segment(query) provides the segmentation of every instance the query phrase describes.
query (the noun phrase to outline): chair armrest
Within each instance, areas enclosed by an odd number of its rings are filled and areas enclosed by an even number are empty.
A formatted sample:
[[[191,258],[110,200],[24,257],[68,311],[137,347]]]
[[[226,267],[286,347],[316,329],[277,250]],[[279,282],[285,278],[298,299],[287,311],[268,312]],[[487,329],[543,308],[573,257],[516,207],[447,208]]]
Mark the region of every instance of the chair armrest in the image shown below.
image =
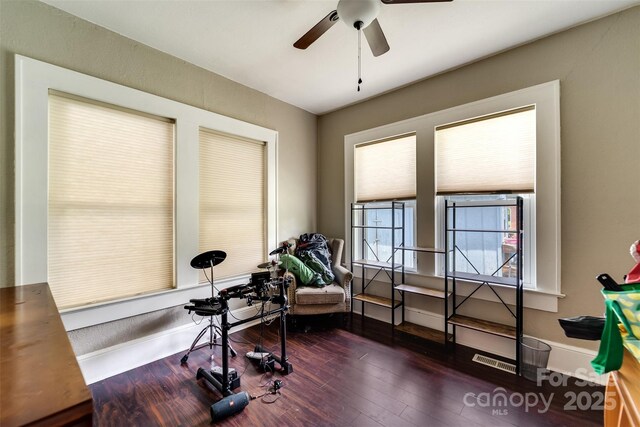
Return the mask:
[[[284,276],[285,279],[288,278],[290,279],[290,282],[287,293],[288,301],[289,305],[294,305],[295,303],[295,293],[297,285],[297,281],[295,276],[292,272],[287,272]]]
[[[334,265],[333,270],[335,276],[336,282],[342,286],[343,288],[347,289],[349,285],[353,278],[353,273],[346,268],[341,265]]]

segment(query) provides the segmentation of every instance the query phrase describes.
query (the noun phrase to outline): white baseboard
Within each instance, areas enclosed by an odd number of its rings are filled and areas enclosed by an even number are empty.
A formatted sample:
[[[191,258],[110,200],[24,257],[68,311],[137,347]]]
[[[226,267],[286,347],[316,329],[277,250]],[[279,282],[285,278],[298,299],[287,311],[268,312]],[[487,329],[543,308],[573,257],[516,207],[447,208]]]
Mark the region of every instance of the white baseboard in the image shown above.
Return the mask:
[[[390,312],[388,308],[378,306],[370,304],[367,304],[365,312],[366,317],[381,321],[381,322],[390,323],[391,319]],[[357,314],[363,314],[360,308],[360,302],[352,300],[353,312]],[[395,322],[398,326],[401,322],[401,311],[398,309],[396,309],[396,315]]]
[[[568,345],[546,340],[548,341],[544,341],[552,347],[549,362],[549,369],[575,377],[597,383],[606,386],[608,375],[599,375],[594,372],[590,362],[597,355],[596,351]]]
[[[188,349],[197,335],[208,324],[208,319],[203,319],[202,323],[198,325],[192,323],[123,343],[77,357],[78,361],[86,383],[91,384],[112,376],[116,375]],[[255,315],[255,307],[244,307],[231,312],[237,319],[244,319]],[[233,332],[247,328],[259,322],[259,319],[234,328]],[[200,342],[206,342],[207,337],[203,337]]]
[[[603,385],[606,384],[607,375],[597,375],[592,368],[589,362],[597,355],[595,351],[543,339],[539,339],[552,347],[547,369]],[[464,328],[457,328],[456,341],[460,344],[483,351],[511,359],[515,359],[515,350],[513,340]],[[444,317],[438,314],[409,307],[405,307],[405,319],[409,322],[440,331],[444,330]],[[389,315],[385,318],[378,315],[373,318],[390,323]]]

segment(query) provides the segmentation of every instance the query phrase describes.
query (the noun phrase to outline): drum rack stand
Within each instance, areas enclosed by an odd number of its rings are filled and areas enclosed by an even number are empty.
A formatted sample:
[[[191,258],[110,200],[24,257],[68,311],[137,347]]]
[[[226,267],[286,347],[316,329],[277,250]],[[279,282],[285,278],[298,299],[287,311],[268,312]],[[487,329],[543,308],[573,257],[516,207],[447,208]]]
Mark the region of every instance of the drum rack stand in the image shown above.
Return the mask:
[[[279,314],[280,318],[280,338],[281,352],[280,356],[270,355],[280,366],[279,372],[284,376],[293,372],[293,366],[288,360],[286,353],[286,313],[289,309],[285,287],[285,279],[281,278],[278,283],[279,291],[279,295],[271,297],[271,301],[278,304],[279,308],[273,309],[266,312],[260,313],[248,318],[232,322],[228,322],[228,299],[232,296],[224,294],[218,297],[220,305],[222,352],[222,372],[218,373],[199,368],[197,372],[196,379],[203,378],[221,393],[225,397],[233,394],[232,390],[240,386],[240,379],[235,371],[229,373],[229,332],[231,328],[271,315]],[[255,351],[260,352],[264,351],[260,345],[255,347]]]

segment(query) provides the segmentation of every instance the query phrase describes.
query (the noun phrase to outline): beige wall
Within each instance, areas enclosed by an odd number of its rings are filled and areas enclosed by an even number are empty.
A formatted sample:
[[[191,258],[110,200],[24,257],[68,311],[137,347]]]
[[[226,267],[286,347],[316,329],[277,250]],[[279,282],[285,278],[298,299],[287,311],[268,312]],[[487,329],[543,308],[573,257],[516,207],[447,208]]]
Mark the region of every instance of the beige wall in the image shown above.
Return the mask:
[[[638,181],[638,163],[640,159],[640,6],[618,14],[595,21],[414,84],[356,105],[321,116],[318,123],[318,228],[323,234],[340,237],[345,235],[343,140],[344,135],[436,111],[557,79],[561,80],[562,256],[562,291],[567,297],[559,300],[559,313],[525,310],[525,334],[574,345],[594,348],[594,344],[565,338],[556,318],[583,314],[600,315],[604,310],[595,275],[607,271],[619,280],[634,265],[628,251],[630,244],[640,237],[640,185]],[[484,312],[491,311],[491,303],[478,302]],[[424,245],[434,242],[417,242]]]
[[[0,237],[0,286],[11,286],[14,282],[14,70],[14,57],[16,53],[231,117],[279,131],[278,174],[278,240],[316,230],[316,153],[317,121],[316,116],[254,90],[82,20],[44,4],[31,1],[0,1]],[[77,354],[81,354],[189,322],[191,318],[179,308],[148,314],[70,333]]]

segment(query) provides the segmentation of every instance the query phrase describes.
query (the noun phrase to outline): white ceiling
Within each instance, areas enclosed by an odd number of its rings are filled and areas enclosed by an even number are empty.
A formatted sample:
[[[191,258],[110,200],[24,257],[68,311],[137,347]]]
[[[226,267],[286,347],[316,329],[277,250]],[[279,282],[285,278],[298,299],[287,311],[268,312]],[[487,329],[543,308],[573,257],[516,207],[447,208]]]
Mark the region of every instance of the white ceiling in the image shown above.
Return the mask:
[[[361,92],[356,91],[357,69],[357,31],[339,21],[305,51],[294,48],[293,43],[337,6],[336,0],[41,0],[46,3],[130,38],[316,114],[325,113],[492,54],[638,4],[640,0],[457,0],[447,3],[381,5],[378,19],[392,49],[387,53],[374,59],[363,36],[362,61],[363,84]]]

